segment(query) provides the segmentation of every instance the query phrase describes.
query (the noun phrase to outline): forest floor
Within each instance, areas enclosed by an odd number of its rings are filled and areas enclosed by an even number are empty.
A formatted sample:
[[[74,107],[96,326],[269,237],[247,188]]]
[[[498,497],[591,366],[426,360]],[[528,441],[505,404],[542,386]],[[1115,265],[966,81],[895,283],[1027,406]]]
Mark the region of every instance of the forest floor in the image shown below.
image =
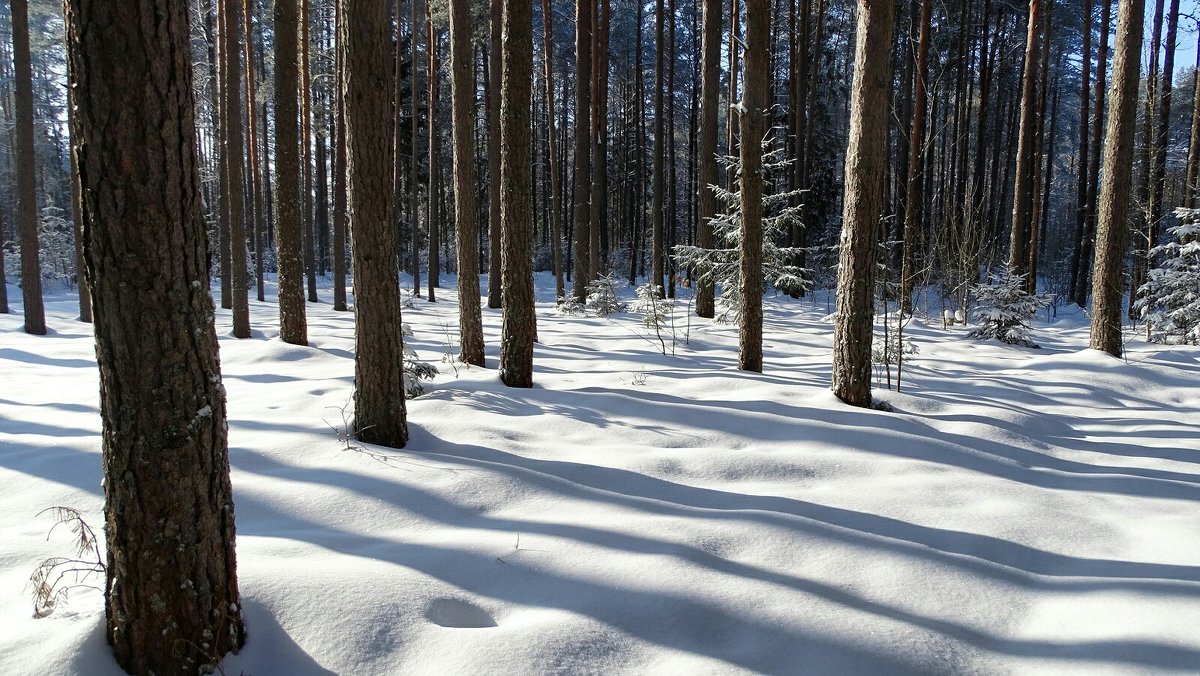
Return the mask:
[[[332,312],[327,287],[309,311],[309,348],[279,342],[275,304],[251,302],[253,339],[230,338],[228,311],[218,311],[238,537],[238,570],[249,636],[245,649],[223,663],[224,674],[344,674],[1067,673],[1200,672],[1200,348],[1154,346],[1131,334],[1125,362],[1087,350],[1086,320],[1078,313],[1035,325],[1041,350],[968,340],[967,328],[915,321],[908,331],[920,351],[908,363],[902,392],[875,390],[894,412],[850,408],[829,392],[832,330],[825,301],[767,298],[765,374],[736,371],[737,328],[687,318],[682,304],[662,346],[631,312],[605,318],[560,316],[553,307],[552,279],[540,274],[534,389],[508,390],[496,378],[500,311],[484,310],[487,368],[446,364],[458,328],[452,277],[444,278],[436,305],[418,299],[405,313],[417,354],[442,370],[425,395],[409,402],[410,444],[400,451],[338,441],[353,388],[353,314]],[[74,296],[64,291],[48,300],[49,337],[25,336],[19,313],[0,317],[0,674],[118,674],[104,641],[102,598],[97,590],[78,589],[46,619],[33,619],[28,577],[43,558],[71,553],[71,536],[39,511],[59,504],[74,507],[98,530],[103,523],[97,373],[90,327],[77,322]]]

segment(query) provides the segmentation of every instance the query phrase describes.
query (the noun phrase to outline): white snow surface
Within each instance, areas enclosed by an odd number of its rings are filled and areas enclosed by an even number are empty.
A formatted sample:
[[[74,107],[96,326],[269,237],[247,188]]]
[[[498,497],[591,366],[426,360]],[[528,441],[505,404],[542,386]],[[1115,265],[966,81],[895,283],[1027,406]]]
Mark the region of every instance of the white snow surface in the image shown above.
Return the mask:
[[[534,389],[508,389],[497,380],[500,311],[483,310],[488,366],[453,369],[441,360],[457,337],[454,279],[444,276],[436,305],[419,300],[403,316],[416,332],[411,345],[443,372],[408,408],[411,442],[403,451],[340,443],[334,431],[353,392],[353,313],[333,313],[325,287],[320,304],[308,304],[310,347],[282,344],[274,302],[251,302],[254,338],[234,340],[227,310],[217,312],[236,510],[238,570],[248,633],[247,646],[221,664],[225,674],[938,674],[1200,672],[1200,348],[1150,345],[1131,334],[1126,362],[1087,349],[1087,321],[1079,314],[1034,326],[1040,350],[965,339],[970,326],[942,330],[940,318],[907,327],[921,352],[908,362],[902,394],[875,389],[894,413],[843,406],[829,391],[832,332],[826,300],[767,298],[765,374],[736,371],[737,329],[687,318],[685,303],[675,309],[676,355],[664,357],[635,314],[570,318],[554,312],[551,278],[540,274]],[[79,589],[49,617],[34,620],[28,578],[41,559],[70,553],[69,535],[37,512],[55,505],[75,506],[103,536],[98,386],[91,327],[77,322],[73,295],[61,291],[48,302],[49,337],[23,334],[19,301],[0,326],[0,674],[119,674],[105,643],[101,593]]]

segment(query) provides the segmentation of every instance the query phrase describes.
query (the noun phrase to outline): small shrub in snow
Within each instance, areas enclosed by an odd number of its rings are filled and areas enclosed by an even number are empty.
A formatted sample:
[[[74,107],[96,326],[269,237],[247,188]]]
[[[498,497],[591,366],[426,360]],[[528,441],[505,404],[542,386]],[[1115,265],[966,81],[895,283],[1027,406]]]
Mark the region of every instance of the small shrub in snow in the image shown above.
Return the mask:
[[[1175,213],[1185,221],[1169,230],[1176,240],[1153,249],[1151,253],[1162,262],[1148,272],[1148,281],[1139,290],[1137,306],[1148,323],[1150,339],[1158,342],[1200,344],[1200,223],[1194,222],[1200,215],[1200,211],[1181,209]]]
[[[46,559],[39,564],[29,579],[33,588],[34,617],[41,618],[50,615],[59,603],[67,600],[70,591],[79,588],[91,588],[101,591],[106,572],[104,557],[92,527],[83,519],[79,511],[70,507],[57,506],[43,510],[39,515],[50,512],[56,520],[47,537],[60,525],[67,525],[71,530],[74,554],[69,557],[53,557]],[[86,583],[94,575],[99,577],[95,584]]]
[[[661,351],[665,356],[668,350],[662,331],[664,327],[672,318],[673,301],[661,298],[659,289],[653,283],[649,282],[640,286],[636,290],[637,299],[633,305],[632,310],[642,315],[643,326],[654,331],[654,335],[658,339]],[[672,352],[674,348],[674,332],[672,326]]]
[[[588,288],[587,309],[593,312],[598,316],[608,316],[623,311],[624,307],[617,298],[616,289],[617,281],[610,275],[605,275],[589,283]]]
[[[403,378],[406,398],[414,398],[424,393],[424,388],[421,381],[432,380],[439,372],[436,366],[419,360],[418,356],[405,340],[403,347]],[[414,335],[410,325],[405,323],[402,327],[402,334],[406,339]]]
[[[565,316],[582,316],[586,314],[586,306],[573,296],[566,296],[558,299],[556,307],[558,314]]]
[[[975,317],[980,326],[968,335],[973,339],[996,339],[1006,343],[1036,348],[1037,344],[1030,339],[1031,331],[1028,322],[1037,312],[1049,304],[1049,299],[1042,296],[1030,294],[1025,291],[1024,275],[1012,275],[1006,272],[999,275],[991,275],[989,284],[980,284],[973,287],[976,299]]]

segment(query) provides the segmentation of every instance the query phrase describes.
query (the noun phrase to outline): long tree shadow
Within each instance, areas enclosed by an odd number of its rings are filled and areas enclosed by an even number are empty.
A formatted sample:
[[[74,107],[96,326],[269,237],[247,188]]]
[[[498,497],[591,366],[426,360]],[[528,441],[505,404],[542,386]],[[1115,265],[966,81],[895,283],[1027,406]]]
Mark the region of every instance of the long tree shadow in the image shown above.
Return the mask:
[[[849,651],[841,642],[831,645],[809,634],[773,627],[764,636],[762,624],[730,614],[715,605],[679,596],[613,586],[538,570],[514,579],[498,579],[494,562],[473,552],[399,543],[369,535],[330,531],[321,524],[276,511],[256,497],[237,497],[241,515],[249,510],[273,526],[261,535],[294,536],[340,552],[377,558],[385,551],[387,560],[420,571],[474,593],[521,604],[561,608],[586,615],[660,645],[694,652],[759,671],[777,672],[783,650],[807,664],[815,652],[836,654],[832,668],[858,671],[862,668],[929,672],[933,664],[885,663],[879,653]],[[1200,651],[1147,641],[1088,641],[1072,643],[1003,638],[976,628],[899,608],[818,581],[727,559],[689,545],[572,524],[490,517],[418,488],[349,472],[279,465],[263,457],[254,457],[255,471],[292,480],[348,488],[450,527],[548,535],[636,553],[677,557],[719,573],[768,583],[964,643],[968,647],[1013,656],[1164,667],[1200,664]],[[636,473],[556,462],[568,472],[550,473],[522,468],[525,459],[509,456],[507,462],[471,461],[465,465],[497,472],[511,471],[529,484],[576,498],[609,502],[658,514],[707,519],[726,517],[758,521],[906,555],[918,553],[913,546],[889,547],[887,542],[926,530],[940,541],[985,540],[992,550],[998,544],[1051,557],[1056,556],[993,538],[921,527],[894,520],[777,498],[766,498],[770,503],[795,502],[813,512],[852,514],[818,523],[816,518],[778,520],[780,515],[796,515],[804,509],[765,509],[759,504],[764,498],[695,488],[649,478]],[[1019,586],[1079,592],[1132,587],[1159,593],[1200,595],[1200,585],[1156,584],[1148,580],[1073,581],[1047,580],[993,567],[985,572]],[[671,617],[707,617],[718,626],[718,635],[752,636],[762,644],[755,650],[656,628],[677,626]],[[1057,557],[1093,568],[1093,564],[1110,563],[1139,568],[1126,573],[1166,574],[1154,565]],[[663,617],[651,621],[627,611],[631,608],[654,609]],[[879,534],[853,527],[869,519],[881,519]],[[260,519],[240,520],[239,532],[254,534]],[[635,490],[614,491],[608,485],[610,476]],[[910,544],[937,545],[930,538],[908,537]],[[584,466],[594,480],[580,483],[578,473]],[[479,453],[479,447],[456,447],[464,453]],[[953,563],[956,557],[934,556],[940,563]],[[478,576],[462,569],[489,567]],[[443,462],[455,455],[430,453]],[[1191,579],[1200,579],[1200,571],[1190,570]],[[276,522],[282,518],[287,523],[281,531]]]

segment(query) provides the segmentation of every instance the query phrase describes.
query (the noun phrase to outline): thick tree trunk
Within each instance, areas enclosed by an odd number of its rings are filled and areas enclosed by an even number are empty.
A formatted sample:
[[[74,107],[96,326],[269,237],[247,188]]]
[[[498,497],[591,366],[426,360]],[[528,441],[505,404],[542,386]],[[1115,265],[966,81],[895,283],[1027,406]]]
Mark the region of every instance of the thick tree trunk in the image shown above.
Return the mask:
[[[391,134],[379,133],[392,125],[391,15],[389,4],[371,0],[341,0],[339,36],[343,51],[342,96],[346,126],[349,218],[352,241],[355,301],[355,433],[361,441],[397,448],[403,447],[408,439],[403,380],[401,301],[392,227],[395,218],[392,182],[394,156]]]
[[[504,300],[500,365],[500,379],[510,387],[533,387],[533,348],[536,337],[536,324],[530,247],[533,230],[533,212],[529,196],[532,190],[532,140],[530,131],[532,95],[532,15],[530,2],[505,2],[503,16],[503,45],[501,99],[501,196],[503,296]]]
[[[738,110],[743,141],[740,146],[741,182],[741,220],[739,250],[739,294],[741,305],[739,316],[739,370],[762,372],[763,294],[763,198],[764,183],[761,140],[767,132],[767,112],[771,79],[770,56],[770,0],[745,0],[747,9],[744,93]]]
[[[16,113],[14,131],[17,214],[21,256],[21,283],[24,311],[24,331],[34,335],[46,335],[46,327],[43,304],[38,231],[38,214],[35,179],[36,165],[34,146],[34,129],[28,5],[27,0],[10,0],[13,40],[13,57],[15,88],[14,100]]]
[[[213,660],[241,647],[245,639],[236,574],[233,509],[227,452],[226,415],[208,274],[195,133],[187,9],[185,4],[163,0],[68,0],[66,14],[70,78],[77,107],[72,136],[82,182],[85,255],[96,311],[96,351],[101,385],[107,561],[106,630],[118,664],[130,673],[195,673],[213,668]]]
[[[221,24],[223,33],[220,71],[223,76],[221,86],[224,147],[221,154],[226,158],[223,180],[228,212],[230,263],[230,288],[232,313],[233,335],[238,338],[250,338],[250,330],[246,271],[247,267],[244,164],[242,124],[240,47],[239,42],[241,30],[240,0],[220,0],[220,10],[224,16]]]
[[[275,46],[275,134],[276,160],[275,221],[280,321],[280,337],[286,343],[307,345],[307,329],[303,282],[304,270],[301,248],[301,210],[302,204],[300,171],[298,41],[299,31],[297,5],[294,0],[275,0],[274,11]]]
[[[1123,291],[1122,269],[1128,235],[1129,195],[1130,191],[1144,17],[1144,0],[1129,0],[1120,3],[1114,59],[1111,105],[1106,128],[1103,164],[1104,183],[1100,195],[1097,235],[1090,347],[1119,357],[1123,350],[1121,315]]]
[[[591,227],[591,154],[590,131],[592,75],[592,25],[595,13],[595,0],[576,0],[576,98],[574,172],[574,265],[573,296],[580,302],[586,302],[587,288],[592,279],[591,274],[592,267],[590,255]]]
[[[702,248],[714,248],[714,238],[711,219],[716,215],[718,204],[712,187],[718,183],[716,151],[717,147],[722,11],[720,0],[703,0],[701,55],[701,96],[698,162],[698,246]],[[703,275],[698,281],[696,296],[696,313],[698,317],[713,318],[715,313],[715,291],[712,279]]]
[[[478,229],[475,176],[475,80],[469,0],[450,0],[451,79],[452,91],[454,155],[453,159],[455,211],[456,217],[460,344],[460,359],[465,363],[484,366],[484,347],[480,301]]]
[[[1102,139],[1106,120],[1105,111],[1105,102],[1107,94],[1107,71],[1112,0],[1101,0],[1102,11],[1101,15],[1100,44],[1097,57],[1097,64],[1094,90],[1096,100],[1092,124],[1092,136],[1089,149],[1090,165],[1088,171],[1088,193],[1089,205],[1082,244],[1081,257],[1084,263],[1080,265],[1075,302],[1082,308],[1086,305],[1093,269],[1091,264],[1094,254],[1098,208]]]
[[[854,80],[851,92],[850,127],[845,167],[845,187],[833,359],[833,393],[847,404],[870,407],[871,348],[873,328],[877,233],[883,204],[884,177],[887,163],[887,122],[894,6],[893,0],[858,0],[858,10]]]

